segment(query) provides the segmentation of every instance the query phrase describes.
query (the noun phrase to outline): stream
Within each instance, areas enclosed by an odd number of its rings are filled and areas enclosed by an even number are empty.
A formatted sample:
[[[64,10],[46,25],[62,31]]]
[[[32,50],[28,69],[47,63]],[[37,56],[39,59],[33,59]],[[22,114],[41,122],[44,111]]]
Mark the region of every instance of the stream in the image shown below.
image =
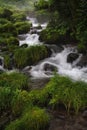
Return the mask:
[[[45,59],[41,61],[36,65],[31,67],[32,68],[29,72],[33,78],[40,78],[38,79],[43,78],[52,77],[54,73],[51,69],[44,70],[45,65],[47,65],[47,64],[54,67],[55,68],[56,68],[57,73],[61,75],[68,76],[72,79],[75,80],[81,80],[87,82],[87,67],[80,67],[75,65],[80,61],[82,54],[79,54],[79,57],[72,63],[67,63],[67,56],[71,53],[77,53],[77,50],[75,46],[74,47],[71,45],[67,45],[62,47],[65,49],[60,52],[55,52],[51,47],[52,53],[51,57]],[[20,40],[20,46],[26,43],[27,44],[29,45],[27,46],[35,45],[44,44],[39,41],[39,36],[38,32],[42,31],[41,30],[46,28],[47,24],[46,22],[44,23],[39,23],[37,19],[35,18],[27,17],[27,21],[28,20],[32,22],[32,26],[34,26],[31,28],[37,32],[33,34],[31,34],[31,29],[30,32],[27,34],[21,36],[24,37],[24,40]],[[41,29],[37,29],[38,26],[40,26],[43,28]],[[58,47],[55,44],[56,48]],[[52,46],[51,44],[50,46]]]
[[[46,45],[51,48],[52,54],[50,57],[45,59],[41,61],[36,65],[34,66],[30,66],[31,69],[26,69],[29,67],[25,67],[24,70],[27,70],[27,74],[28,72],[32,77],[32,78],[36,79],[47,78],[52,77],[54,73],[54,71],[55,69],[57,73],[61,75],[70,77],[73,80],[79,80],[87,82],[87,66],[83,67],[77,66],[77,64],[80,60],[82,56],[82,54],[79,54],[77,51],[77,47],[75,46],[73,46],[69,44],[70,45],[64,45],[63,47],[64,49],[60,52],[57,50],[58,46],[56,45]],[[27,16],[27,20],[32,22],[32,27],[31,29],[27,34],[19,35],[19,46],[23,45],[24,44],[28,44],[28,46],[36,45],[40,45],[45,43],[39,41],[39,32],[46,28],[47,24],[47,22],[46,21],[42,23],[38,22],[39,21],[35,18]],[[67,58],[70,53],[78,53],[78,58],[71,63],[67,63]],[[14,70],[9,71],[4,69],[4,61],[3,57],[0,56],[0,70],[6,71],[9,72],[16,71]],[[55,50],[56,48],[56,52]]]

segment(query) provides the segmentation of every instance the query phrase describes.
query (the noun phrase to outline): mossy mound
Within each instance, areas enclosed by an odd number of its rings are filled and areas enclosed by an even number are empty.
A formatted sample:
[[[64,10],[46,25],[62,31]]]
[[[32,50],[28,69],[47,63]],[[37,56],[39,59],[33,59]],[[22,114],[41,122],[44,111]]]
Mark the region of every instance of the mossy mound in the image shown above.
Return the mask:
[[[22,34],[26,33],[31,29],[29,28],[33,25],[31,23],[27,22],[16,22],[14,25],[17,30],[18,34]]]
[[[26,111],[22,117],[21,119],[18,119],[12,122],[11,123],[5,130],[45,130],[49,123],[49,116],[45,111],[44,109],[41,109],[37,107],[33,107],[32,109]]]
[[[15,67],[20,68],[22,68],[28,65],[32,65],[37,63],[39,61],[49,56],[47,48],[43,45],[38,45],[40,46],[32,46],[28,48],[21,48],[16,50],[14,54],[14,59]]]

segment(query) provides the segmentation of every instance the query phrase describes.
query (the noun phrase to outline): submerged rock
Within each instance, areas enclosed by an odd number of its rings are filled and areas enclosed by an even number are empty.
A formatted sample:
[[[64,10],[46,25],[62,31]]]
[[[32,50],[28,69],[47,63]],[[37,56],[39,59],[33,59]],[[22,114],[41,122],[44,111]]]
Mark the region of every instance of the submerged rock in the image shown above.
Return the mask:
[[[51,64],[47,63],[45,65],[44,63],[44,68],[42,68],[46,71],[56,71],[57,69],[57,67]]]
[[[79,56],[79,54],[75,53],[70,53],[67,57],[67,62],[70,63],[71,63],[76,60]]]

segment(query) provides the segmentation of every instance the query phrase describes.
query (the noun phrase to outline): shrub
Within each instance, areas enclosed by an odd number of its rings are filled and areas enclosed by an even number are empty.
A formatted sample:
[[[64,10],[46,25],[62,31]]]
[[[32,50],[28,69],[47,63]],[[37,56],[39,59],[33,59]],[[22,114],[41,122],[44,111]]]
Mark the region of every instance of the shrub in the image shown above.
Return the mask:
[[[29,111],[29,109],[23,114],[25,115],[21,116],[23,117],[10,123],[10,126],[9,124],[5,130],[45,130],[49,123],[49,119],[50,119],[48,114],[46,113],[44,109],[41,109],[37,107],[35,107],[31,109]]]
[[[14,97],[11,104],[12,104],[12,114],[15,116],[20,116],[26,107],[32,106],[32,102],[30,100],[28,92],[24,90],[23,91],[19,90],[16,90],[14,96]]]
[[[68,111],[69,113],[70,109],[74,109],[77,114],[78,112],[81,108],[86,107],[87,103],[86,101],[87,97],[86,95],[87,91],[87,85],[86,83],[77,81],[78,82],[73,82],[68,78],[66,77],[56,76],[53,78],[52,79],[46,87],[45,90],[46,88],[48,92],[51,96],[52,97],[49,103],[50,104],[53,106],[54,106],[61,103],[65,106],[67,111]]]
[[[11,107],[11,100],[13,96],[13,93],[10,88],[5,86],[4,88],[2,87],[0,87],[0,112],[7,110]]]
[[[14,13],[11,17],[11,19],[13,22],[24,21],[26,20],[26,15],[24,13],[20,12],[18,12]]]
[[[34,6],[37,7],[35,8],[39,10],[42,9],[48,9],[48,2],[44,0],[39,0],[39,1],[34,3]]]
[[[5,55],[4,58],[4,67],[8,69],[12,68],[11,67],[11,60],[9,55]]]
[[[1,8],[0,9],[0,18],[3,18],[10,19],[11,15],[12,15],[12,11],[8,10],[10,9],[3,8],[5,9]]]
[[[29,94],[29,98],[30,100],[33,104],[34,105],[44,106],[48,104],[49,102],[49,95],[48,91],[44,88],[45,89],[37,90],[32,90]]]

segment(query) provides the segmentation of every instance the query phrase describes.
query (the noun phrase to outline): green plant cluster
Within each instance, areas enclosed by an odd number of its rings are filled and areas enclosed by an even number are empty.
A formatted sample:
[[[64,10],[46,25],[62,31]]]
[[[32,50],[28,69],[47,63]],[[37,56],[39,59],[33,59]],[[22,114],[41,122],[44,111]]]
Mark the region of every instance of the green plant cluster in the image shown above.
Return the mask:
[[[48,1],[44,0],[41,0],[34,2],[34,5],[37,10],[44,9],[48,9]]]
[[[24,112],[21,118],[14,121],[9,124],[11,125],[7,126],[8,127],[4,130],[45,130],[48,125],[49,121],[49,116],[44,109],[41,109],[37,107],[33,107],[33,108],[29,110],[29,108],[25,111],[27,112]]]
[[[17,68],[22,68],[28,65],[31,65],[36,63],[42,59],[46,58],[48,55],[47,49],[44,45],[41,45],[37,46],[31,46],[28,48],[23,49],[25,48],[21,48],[15,51],[14,56],[14,61]]]
[[[41,90],[32,90],[29,95],[31,100],[34,104],[37,104],[41,106],[46,105],[44,106],[49,106],[55,109],[56,105],[58,108],[58,105],[62,104],[65,108],[68,113],[72,110],[77,114],[79,111],[80,110],[86,107],[87,107],[87,83],[81,82],[83,81],[78,81],[74,82],[70,79],[67,77],[62,77],[58,75],[55,75],[51,80],[46,86],[46,87]]]
[[[4,56],[4,67],[10,69],[13,67],[21,69],[29,65],[31,65],[35,64],[41,60],[49,56],[48,50],[46,46],[42,45],[35,45],[37,46],[32,46],[25,48],[20,47],[20,48],[14,50],[12,58],[9,54],[8,54]]]
[[[74,43],[78,45],[78,50],[79,50],[79,52],[82,52],[82,53],[87,53],[87,29],[86,28],[87,28],[87,13],[86,13],[87,12],[87,1],[86,0],[73,0],[73,1],[70,1],[70,0],[63,0],[61,1],[61,0],[49,0],[47,1],[48,2],[48,11],[50,11],[53,14],[54,13],[55,14],[56,11],[58,14],[54,17],[54,15],[52,15],[50,19],[51,19],[51,23],[49,23],[51,26],[54,25],[54,28],[50,27],[50,29],[48,27],[47,28],[46,30],[42,31],[42,33],[41,33],[41,38],[42,38],[42,40],[44,40],[49,43],[49,39],[51,41],[51,44],[54,40],[53,37],[55,37],[55,39],[57,39],[57,41],[59,43],[61,42],[61,43],[64,43],[65,42],[65,43]],[[37,5],[38,5],[38,8],[39,8],[41,2],[41,0],[39,0],[39,1]],[[62,35],[61,32],[65,32],[65,34],[63,34],[63,37]],[[57,33],[57,32],[60,32],[60,33]],[[42,0],[44,2],[44,0]],[[45,9],[42,7],[43,9]],[[58,35],[56,36],[56,34]],[[58,39],[60,39],[59,41]],[[55,33],[56,30],[56,33]],[[56,44],[56,41],[55,41]],[[62,23],[60,24],[60,23]],[[66,26],[66,25],[68,25]],[[46,37],[44,38],[44,37]],[[62,40],[62,39],[64,39]]]
[[[19,34],[27,33],[30,29],[31,25],[32,27],[31,23],[27,22],[26,19],[26,15],[23,13],[19,11],[14,12],[8,9],[4,8],[1,8],[0,6],[0,47],[2,51],[11,51],[15,49],[17,47],[18,47],[19,44],[18,35]]]
[[[29,81],[28,77],[21,73],[15,72],[11,72],[13,73],[6,73],[0,74],[0,116],[1,114],[0,118],[3,117],[4,113],[6,113],[12,117],[12,118],[6,125],[6,129],[4,125],[4,129],[7,130],[45,130],[48,126],[50,120],[50,116],[49,115],[46,111],[45,109],[41,108],[36,105],[35,106],[30,98],[29,91]]]
[[[87,106],[87,83],[80,81],[73,82],[72,80],[67,77],[62,77],[56,74],[55,75],[44,88],[40,89],[32,90],[29,91],[28,84],[29,81],[26,76],[20,73],[15,73],[17,72],[8,74],[5,73],[0,75],[0,113],[3,115],[4,112],[6,112],[10,111],[10,113],[12,116],[12,120],[9,121],[9,124],[7,124],[5,130],[44,130],[48,127],[50,119],[50,117],[49,115],[44,108],[49,108],[53,110],[54,108],[58,109],[61,103],[63,105],[68,115],[71,110],[76,114],[81,110],[86,108]]]

